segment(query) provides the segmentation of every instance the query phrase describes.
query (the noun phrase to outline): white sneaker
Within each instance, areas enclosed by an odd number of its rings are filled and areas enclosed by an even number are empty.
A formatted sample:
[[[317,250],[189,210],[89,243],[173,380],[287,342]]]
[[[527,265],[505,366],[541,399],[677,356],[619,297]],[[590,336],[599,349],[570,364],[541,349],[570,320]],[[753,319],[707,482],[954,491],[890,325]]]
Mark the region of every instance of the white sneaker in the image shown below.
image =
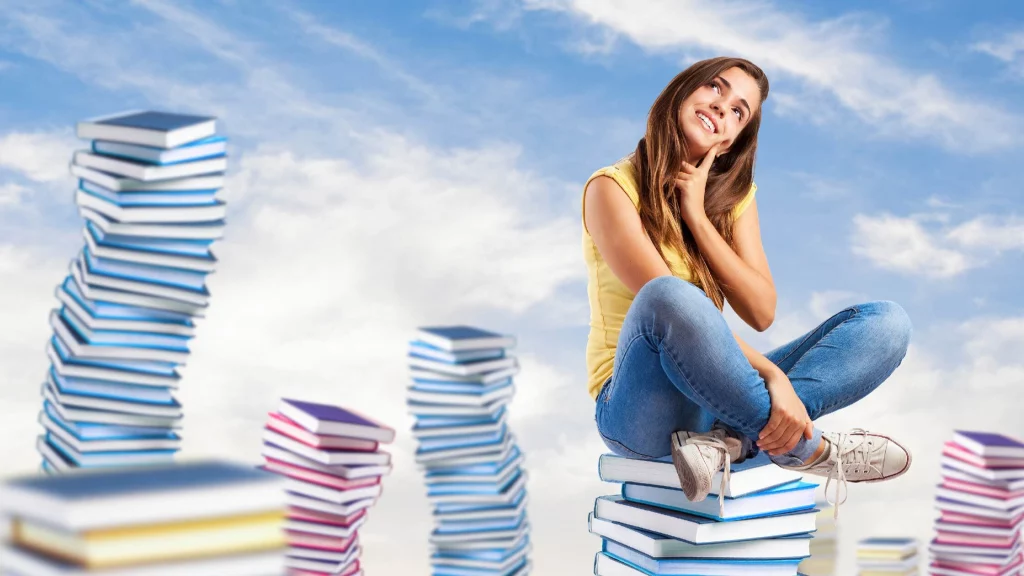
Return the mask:
[[[680,483],[681,488],[688,500],[695,502],[704,501],[710,492],[713,476],[719,470],[724,470],[719,492],[720,514],[724,508],[724,498],[730,475],[730,463],[738,458],[741,444],[738,439],[728,437],[724,430],[716,429],[708,432],[700,433],[681,431],[674,432],[672,436],[672,458]]]
[[[830,484],[833,479],[837,480],[836,500],[827,500],[835,506],[834,516],[838,517],[838,506],[846,500],[845,486],[847,482],[860,483],[879,482],[895,478],[905,473],[909,468],[912,461],[912,455],[908,449],[889,437],[857,428],[847,433],[822,433],[823,438],[828,441],[828,455],[820,463],[801,466],[783,466],[785,468],[827,478],[825,490],[827,499]],[[840,490],[843,496],[840,501]]]

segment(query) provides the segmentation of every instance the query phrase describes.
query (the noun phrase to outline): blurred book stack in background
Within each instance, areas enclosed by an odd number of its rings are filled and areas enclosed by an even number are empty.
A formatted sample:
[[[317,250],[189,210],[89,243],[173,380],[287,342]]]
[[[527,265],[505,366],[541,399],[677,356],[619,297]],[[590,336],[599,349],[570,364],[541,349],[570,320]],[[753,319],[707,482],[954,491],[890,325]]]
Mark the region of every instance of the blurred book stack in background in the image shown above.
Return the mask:
[[[286,523],[288,546],[286,563],[293,576],[356,576],[362,573],[358,532],[367,520],[369,509],[382,494],[382,477],[391,471],[390,453],[378,449],[380,445],[392,442],[396,434],[393,429],[343,407],[284,398],[275,412],[270,414],[263,435],[264,469],[284,476],[288,508]]]
[[[945,443],[941,459],[942,482],[937,487],[936,505],[941,515],[935,520],[935,536],[928,547],[931,557],[930,573],[943,576],[968,576],[981,575],[1000,576],[1021,574],[1023,565],[1019,532],[1024,521],[1024,441],[998,433],[967,431],[956,431],[952,440]]]
[[[76,151],[70,170],[78,178],[74,198],[83,221],[84,247],[70,264],[69,274],[55,291],[59,306],[48,318],[53,334],[45,349],[51,363],[41,390],[44,401],[39,420],[46,432],[36,440],[44,471],[51,473],[76,468],[141,465],[170,462],[180,446],[178,431],[183,411],[174,394],[180,379],[178,367],[186,363],[195,329],[194,318],[202,317],[210,299],[205,277],[217,266],[210,245],[224,235],[225,203],[218,198],[227,164],[225,138],[217,135],[216,118],[156,112],[132,112],[78,123],[77,137],[93,140],[89,150]]]
[[[430,536],[433,574],[448,576],[525,576],[530,571],[529,523],[527,517],[527,474],[522,468],[524,458],[507,423],[507,407],[514,395],[513,376],[518,373],[518,362],[508,351],[516,344],[515,338],[468,326],[422,327],[409,347],[408,360],[412,381],[407,392],[409,412],[417,419],[412,431],[418,443],[415,461],[424,470],[428,499],[432,506],[435,527]]]
[[[859,541],[856,553],[858,576],[910,576],[918,574],[919,555],[917,555],[918,545],[917,540],[910,538],[870,538]]]
[[[680,488],[673,463],[627,458],[611,454],[601,455],[598,468],[602,481],[621,483],[620,494],[599,497],[589,518],[589,531],[602,538],[602,550],[595,557],[594,574],[601,576],[635,576],[670,574],[796,576],[799,563],[808,558],[818,510],[815,503],[815,484],[802,481],[802,476],[772,464],[765,453],[733,465],[723,498],[719,499],[722,471],[717,472],[712,481],[713,493],[701,502],[690,502]]]
[[[284,492],[280,478],[249,466],[217,461],[205,461],[105,470],[78,470],[56,476],[43,475],[11,479],[0,485],[0,517],[11,524],[9,541],[4,542],[0,556],[0,573],[24,576],[40,576],[85,574],[131,576],[280,576],[284,570]]]
[[[835,576],[838,556],[838,535],[837,524],[831,504],[822,500],[818,500],[816,505],[820,509],[816,518],[816,529],[810,544],[810,557],[802,561],[798,567],[799,572],[806,576]]]

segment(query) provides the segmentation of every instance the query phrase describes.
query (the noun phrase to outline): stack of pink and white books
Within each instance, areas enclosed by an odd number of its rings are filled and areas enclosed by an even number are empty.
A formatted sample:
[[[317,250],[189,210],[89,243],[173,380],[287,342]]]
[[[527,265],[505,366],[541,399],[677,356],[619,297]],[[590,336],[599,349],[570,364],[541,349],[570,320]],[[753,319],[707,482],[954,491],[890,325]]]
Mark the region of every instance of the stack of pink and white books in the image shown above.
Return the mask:
[[[942,515],[935,522],[936,534],[929,547],[932,558],[929,573],[942,576],[1004,576],[1021,574],[1024,563],[1021,552],[1020,529],[1024,519],[1024,444],[1021,440],[997,433],[956,431],[952,441],[946,442],[942,457],[942,481],[937,490],[937,507]]]
[[[271,413],[263,434],[264,469],[286,477],[288,513],[285,525],[289,547],[286,560],[290,576],[358,576],[362,574],[358,530],[366,522],[368,510],[382,493],[381,478],[391,471],[390,453],[379,450],[379,444],[393,442],[395,430],[342,407],[283,398],[277,412]]]

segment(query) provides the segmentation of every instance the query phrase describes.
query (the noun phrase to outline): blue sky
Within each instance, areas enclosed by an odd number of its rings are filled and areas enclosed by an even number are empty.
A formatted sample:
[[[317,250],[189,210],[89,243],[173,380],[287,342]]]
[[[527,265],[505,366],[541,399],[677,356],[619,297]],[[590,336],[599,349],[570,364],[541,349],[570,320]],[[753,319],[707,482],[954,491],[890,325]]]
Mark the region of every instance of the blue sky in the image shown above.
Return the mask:
[[[232,141],[231,233],[219,254],[223,265],[210,287],[216,296],[181,394],[196,416],[192,429],[222,440],[186,444],[186,453],[249,454],[266,411],[277,396],[300,391],[359,404],[403,425],[401,351],[408,328],[426,322],[474,322],[518,333],[525,365],[519,388],[517,432],[532,455],[539,534],[582,529],[588,498],[611,490],[593,480],[593,460],[603,449],[594,434],[582,358],[588,320],[579,235],[579,189],[590,172],[628,153],[641,135],[647,108],[671,77],[695,59],[722,54],[747,56],[767,70],[772,86],[761,130],[756,177],[764,241],[780,296],[777,324],[765,334],[747,334],[762,350],[796,336],[848,302],[888,298],[904,304],[916,326],[911,358],[876,396],[825,423],[901,431],[915,441],[917,469],[902,484],[853,492],[864,504],[850,515],[846,539],[865,536],[874,510],[904,505],[902,529],[927,536],[937,448],[953,426],[988,425],[1024,432],[1005,401],[1024,380],[1024,365],[1013,351],[1024,345],[1024,313],[1019,298],[1024,250],[1024,196],[1018,183],[1024,126],[1024,9],[1016,2],[885,2],[859,2],[857,12],[839,11],[833,3],[550,0],[380,3],[376,2],[4,2],[0,2],[0,284],[7,293],[1,312],[14,332],[0,340],[0,396],[16,410],[1,431],[4,455],[30,469],[50,296],[81,240],[68,174],[75,121],[130,108],[157,108],[217,114]],[[382,547],[403,506],[424,506],[415,472],[395,475],[378,520],[368,526]],[[552,570],[578,566],[596,546],[584,533],[555,546],[537,541],[537,563]],[[372,546],[367,554],[390,568],[404,567]],[[552,486],[579,483],[578,495],[568,501]],[[395,459],[407,457],[412,445],[399,440]],[[426,517],[406,523],[411,539]]]

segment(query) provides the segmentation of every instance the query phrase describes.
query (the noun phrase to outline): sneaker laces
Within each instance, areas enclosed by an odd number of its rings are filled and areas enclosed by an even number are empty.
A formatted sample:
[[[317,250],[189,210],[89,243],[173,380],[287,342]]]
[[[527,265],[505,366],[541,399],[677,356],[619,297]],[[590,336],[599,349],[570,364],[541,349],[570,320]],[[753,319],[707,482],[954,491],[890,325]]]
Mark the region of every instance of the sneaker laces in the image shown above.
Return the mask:
[[[834,506],[834,518],[837,519],[840,505],[846,501],[848,493],[848,488],[845,473],[845,461],[849,455],[851,461],[866,464],[868,459],[868,447],[866,443],[868,433],[865,429],[855,428],[848,433],[836,433],[834,442],[829,438],[829,442],[833,444],[829,460],[831,464],[825,487],[825,493],[826,501]],[[829,489],[834,476],[836,480],[835,500],[829,499]],[[847,440],[853,436],[859,436],[860,440],[847,447]],[[842,492],[842,499],[840,500],[840,492]]]
[[[687,440],[687,444],[709,447],[721,451],[724,462],[724,466],[719,489],[719,498],[720,517],[724,517],[724,502],[726,489],[727,489],[731,474],[730,463],[731,465],[731,458],[728,445],[721,439],[711,436],[703,436],[699,437],[692,437]]]

